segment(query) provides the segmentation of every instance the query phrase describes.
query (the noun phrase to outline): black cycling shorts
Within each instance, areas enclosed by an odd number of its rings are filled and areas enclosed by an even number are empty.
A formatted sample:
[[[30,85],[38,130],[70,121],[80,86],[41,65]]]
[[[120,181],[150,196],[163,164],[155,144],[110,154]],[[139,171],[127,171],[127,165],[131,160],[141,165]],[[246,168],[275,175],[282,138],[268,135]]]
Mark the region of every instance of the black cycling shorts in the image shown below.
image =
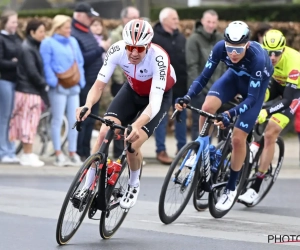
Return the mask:
[[[146,108],[149,103],[149,96],[139,96],[130,86],[128,82],[125,82],[122,87],[113,100],[110,104],[104,116],[111,116],[116,118],[121,121],[122,126],[126,126],[132,123],[142,111]],[[170,91],[165,92],[163,98],[160,110],[157,114],[149,123],[142,127],[142,128],[147,134],[149,138],[158,126],[164,117],[168,112],[171,106],[172,102],[172,89],[168,90]]]
[[[293,119],[294,115],[295,112],[299,105],[300,99],[300,91],[299,89],[295,89],[292,94],[292,96],[293,100],[289,107],[277,113],[273,113],[271,120],[276,123],[283,129],[286,127],[289,122]],[[283,86],[278,83],[273,79],[273,80],[269,86],[269,97],[268,101],[277,100],[279,96],[280,98],[281,96],[282,99],[285,88],[285,86]]]

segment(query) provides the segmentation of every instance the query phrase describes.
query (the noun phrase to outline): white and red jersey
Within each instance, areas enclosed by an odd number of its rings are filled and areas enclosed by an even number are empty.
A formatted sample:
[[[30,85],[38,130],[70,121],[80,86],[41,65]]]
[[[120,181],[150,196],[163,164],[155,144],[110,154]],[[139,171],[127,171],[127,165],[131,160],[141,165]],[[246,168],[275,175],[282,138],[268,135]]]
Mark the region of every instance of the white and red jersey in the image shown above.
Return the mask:
[[[126,43],[122,40],[113,44],[108,50],[102,67],[99,72],[97,79],[105,83],[108,82],[116,66],[119,65],[122,69],[127,78],[128,81],[133,90],[140,96],[149,96],[151,92],[161,92],[162,94],[172,88],[176,81],[176,76],[168,55],[167,52],[157,45],[152,43],[143,60],[139,64],[135,65],[129,62],[125,47]]]

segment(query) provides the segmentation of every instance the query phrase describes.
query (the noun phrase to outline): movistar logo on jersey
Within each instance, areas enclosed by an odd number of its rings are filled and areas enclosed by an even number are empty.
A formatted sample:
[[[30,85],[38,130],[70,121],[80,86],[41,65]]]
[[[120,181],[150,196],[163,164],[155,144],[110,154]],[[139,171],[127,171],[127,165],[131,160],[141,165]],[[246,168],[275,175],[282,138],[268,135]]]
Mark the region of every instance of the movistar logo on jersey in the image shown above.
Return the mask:
[[[244,124],[243,122],[240,122],[240,126],[244,128],[248,128],[248,124]]]
[[[210,69],[212,67],[212,63],[208,61],[207,60],[205,67]]]
[[[243,107],[239,108],[239,110],[240,114],[244,113],[248,108],[249,107],[245,104],[244,103]]]
[[[260,87],[260,81],[254,82],[256,81],[251,81],[250,83],[250,87],[251,87],[255,88]]]

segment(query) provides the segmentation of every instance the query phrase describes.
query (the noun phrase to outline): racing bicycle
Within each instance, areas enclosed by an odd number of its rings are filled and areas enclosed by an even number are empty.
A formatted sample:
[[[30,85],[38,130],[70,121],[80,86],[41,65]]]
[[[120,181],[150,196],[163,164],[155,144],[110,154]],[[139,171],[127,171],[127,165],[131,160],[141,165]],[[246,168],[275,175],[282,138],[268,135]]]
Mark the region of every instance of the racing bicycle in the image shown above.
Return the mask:
[[[229,170],[232,147],[231,144],[231,134],[228,134],[228,139],[218,144],[217,149],[221,151],[221,156],[216,164],[218,167],[216,172],[211,172],[210,155],[209,149],[210,141],[209,131],[215,120],[221,120],[220,116],[211,114],[188,105],[186,107],[206,118],[199,136],[196,140],[187,144],[180,150],[171,164],[163,183],[159,200],[159,216],[161,221],[166,224],[172,223],[178,218],[185,208],[193,192],[198,185],[202,192],[209,192],[209,203],[210,213],[216,218],[222,217],[229,212],[231,208],[225,211],[220,211],[215,208],[215,205],[225,189],[228,180],[226,174]],[[249,163],[249,148],[247,144],[247,154],[238,179],[237,188],[238,188],[236,200],[246,179],[246,175]],[[176,115],[178,120],[179,114],[177,110],[173,113],[172,118]],[[234,124],[230,124],[231,128]],[[177,202],[178,200],[178,204],[173,204]],[[172,193],[174,196],[172,199]]]
[[[127,189],[128,181],[130,175],[129,167],[126,160],[126,151],[133,153],[134,151],[131,146],[131,143],[127,143],[122,154],[113,165],[108,165],[108,158],[109,144],[113,139],[120,140],[124,139],[123,135],[114,133],[117,128],[123,131],[127,130],[128,135],[132,129],[129,124],[127,128],[107,119],[89,113],[89,117],[100,121],[105,125],[110,127],[102,143],[98,152],[88,157],[76,175],[65,197],[58,219],[56,231],[56,240],[59,245],[64,245],[72,238],[80,226],[87,213],[89,219],[94,219],[98,209],[101,213],[99,227],[100,236],[104,239],[110,239],[121,225],[128,213],[130,209],[122,209],[119,204],[121,198]],[[82,188],[85,182],[85,177],[88,170],[92,165],[96,167],[96,172],[94,180],[91,186],[86,192],[82,192]],[[76,122],[74,126],[79,132],[81,129],[81,122]],[[87,110],[85,107],[81,112],[80,119],[83,117]],[[72,221],[68,224],[69,217]]]

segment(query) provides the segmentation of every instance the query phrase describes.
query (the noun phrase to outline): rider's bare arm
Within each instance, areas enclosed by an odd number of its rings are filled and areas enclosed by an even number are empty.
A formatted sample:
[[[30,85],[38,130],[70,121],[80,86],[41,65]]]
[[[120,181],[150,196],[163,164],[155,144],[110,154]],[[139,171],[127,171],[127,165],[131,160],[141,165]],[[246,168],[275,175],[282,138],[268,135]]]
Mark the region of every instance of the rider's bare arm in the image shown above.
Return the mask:
[[[97,79],[90,90],[87,96],[86,102],[85,106],[91,109],[93,105],[99,101],[102,95],[104,89],[106,85],[107,84]]]

